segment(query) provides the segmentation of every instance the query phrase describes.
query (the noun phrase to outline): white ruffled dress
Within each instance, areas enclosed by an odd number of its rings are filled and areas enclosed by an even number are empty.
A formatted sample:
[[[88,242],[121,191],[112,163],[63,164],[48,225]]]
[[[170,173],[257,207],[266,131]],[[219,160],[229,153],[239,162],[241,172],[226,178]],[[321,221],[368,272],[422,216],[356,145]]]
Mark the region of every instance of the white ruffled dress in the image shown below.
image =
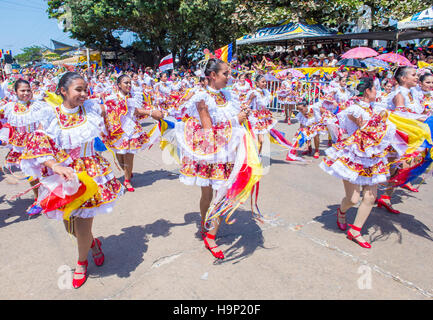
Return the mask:
[[[87,218],[93,217],[98,214],[111,212],[117,199],[124,192],[121,184],[115,177],[111,170],[110,163],[97,152],[94,145],[96,138],[100,138],[105,129],[100,106],[91,100],[87,100],[84,105],[73,109],[67,109],[62,105],[55,108],[50,106],[40,110],[43,119],[42,123],[43,129],[35,131],[29,136],[27,145],[21,157],[20,163],[22,171],[29,175],[42,179],[53,174],[52,170],[46,167],[43,163],[49,160],[53,160],[62,165],[71,168],[77,173],[84,171],[98,184],[98,192],[78,209],[72,212],[72,216]],[[49,218],[63,220],[63,211],[59,209],[45,213]]]
[[[277,93],[278,103],[281,104],[285,105],[292,104],[296,104],[296,100],[298,99],[297,93],[295,90],[296,83],[293,81],[288,82],[290,81],[284,80],[286,81],[283,81],[279,90],[278,89],[276,95]]]
[[[331,147],[326,150],[326,155],[319,167],[329,174],[357,185],[374,185],[386,182],[390,174],[389,170],[388,157],[392,156],[397,157],[403,155],[407,148],[407,144],[403,141],[397,133],[395,125],[388,120],[383,120],[379,114],[374,112],[373,108],[368,103],[361,101],[357,101],[343,111],[338,114],[339,124],[342,129],[347,133],[348,137],[341,141],[336,143]],[[361,118],[368,121],[362,128],[358,128],[358,126],[347,117],[351,115],[355,118]]]
[[[233,169],[238,147],[245,133],[244,128],[238,123],[238,115],[240,111],[240,104],[236,96],[231,94],[229,90],[215,90],[208,87],[205,91],[199,90],[190,100],[189,107],[185,110],[182,118],[182,122],[177,123],[175,129],[176,138],[180,153],[182,163],[180,171],[180,181],[187,185],[208,186],[212,186],[213,189],[218,190],[229,177]],[[207,107],[212,121],[212,130],[203,130],[197,108],[199,102],[203,101]]]
[[[0,131],[0,140],[8,142],[6,146],[10,150],[6,157],[5,162],[8,167],[19,167],[19,159],[26,146],[29,134],[37,130],[43,118],[41,111],[46,105],[46,102],[32,100],[28,102],[19,101],[8,103],[1,108],[1,112],[3,115],[2,123],[8,123],[12,129],[12,134],[10,134],[11,128],[3,127]]]
[[[421,104],[419,99],[417,99],[416,91],[400,86],[397,90],[395,96],[399,93],[403,95],[404,101],[404,106],[395,106],[393,100],[390,101],[390,109],[396,114],[403,117],[420,120],[427,118],[425,114],[423,114],[425,106]]]
[[[173,100],[171,97],[173,90],[171,83],[167,82],[158,82],[154,87],[153,101],[158,105],[160,110],[170,110],[173,106]]]
[[[269,110],[267,108],[272,99],[271,93],[266,89],[253,89],[247,94],[246,101],[248,101],[253,96],[250,106],[249,106],[253,112],[249,115],[249,120],[253,128],[255,134],[265,134],[269,132],[276,124],[277,120],[273,118],[272,112]]]
[[[154,140],[144,130],[140,123],[138,118],[135,114],[136,108],[141,106],[140,102],[129,96],[124,96],[122,93],[119,93],[108,96],[104,103],[106,111],[104,120],[108,133],[104,138],[104,141],[118,154],[127,154],[125,153],[135,154],[140,150],[153,144]]]
[[[245,81],[246,82],[242,85],[238,82],[236,82],[233,86],[232,91],[236,93],[241,104],[242,103],[246,101],[247,101],[247,95],[251,89],[251,87],[249,83]]]

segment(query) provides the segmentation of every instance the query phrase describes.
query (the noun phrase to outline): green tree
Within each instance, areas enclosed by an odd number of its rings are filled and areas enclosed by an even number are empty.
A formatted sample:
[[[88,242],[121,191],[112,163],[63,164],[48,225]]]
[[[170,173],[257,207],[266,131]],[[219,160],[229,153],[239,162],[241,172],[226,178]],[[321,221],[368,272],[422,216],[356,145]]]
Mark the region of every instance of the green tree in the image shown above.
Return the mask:
[[[361,14],[359,10],[364,4],[371,8],[372,29],[376,30],[384,27],[383,22],[392,18],[397,20],[401,20],[407,16],[427,8],[429,4],[424,0],[369,0],[365,1],[357,0],[305,0],[301,1],[281,0],[259,0],[253,2],[259,6],[267,6],[270,10],[278,8],[284,8],[291,12],[291,18],[295,20],[313,20],[317,22],[328,26],[337,28],[340,32],[344,32],[347,27],[352,23],[356,22]]]
[[[83,42],[87,45],[102,49],[111,48],[121,52],[120,41],[113,34],[125,31],[130,31],[136,34],[136,41],[151,51],[157,63],[161,57],[170,52],[184,60],[191,56],[193,52],[208,47],[213,50],[228,43],[235,33],[236,27],[230,18],[236,7],[237,1],[231,0],[131,0],[127,1],[123,0],[52,0],[48,2],[49,7],[48,12],[50,17],[62,20],[66,20],[65,29],[71,33],[73,37]]]
[[[38,61],[42,60],[42,53],[45,49],[41,47],[37,46],[33,46],[29,47],[26,47],[22,49],[23,53],[15,55],[14,58],[19,62],[17,63],[23,64],[34,61]]]

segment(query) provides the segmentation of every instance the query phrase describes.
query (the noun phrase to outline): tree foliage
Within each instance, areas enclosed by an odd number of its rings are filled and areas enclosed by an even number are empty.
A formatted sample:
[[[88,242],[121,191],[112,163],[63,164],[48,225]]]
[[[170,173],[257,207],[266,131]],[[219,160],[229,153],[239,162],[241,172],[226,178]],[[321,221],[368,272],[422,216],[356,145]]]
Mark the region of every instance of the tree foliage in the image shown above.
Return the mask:
[[[349,24],[355,22],[360,14],[359,8],[363,5],[370,5],[372,12],[372,25],[374,29],[383,25],[383,21],[390,18],[399,19],[423,9],[426,5],[424,0],[370,0],[366,1],[354,0],[303,0],[299,1],[285,0],[48,0],[48,15],[64,22],[65,30],[70,31],[73,37],[89,46],[101,49],[111,49],[125,52],[118,35],[125,31],[133,32],[136,36],[134,47],[147,48],[155,57],[155,63],[170,51],[183,61],[197,52],[207,48],[214,50],[231,42],[243,35],[264,26],[273,25],[285,20],[292,21],[304,21],[323,24],[344,32]]]
[[[33,61],[39,61],[43,59],[42,53],[45,49],[39,46],[33,46],[29,47],[26,47],[22,49],[23,53],[15,55],[14,54],[14,58],[19,62],[17,63],[24,64]]]

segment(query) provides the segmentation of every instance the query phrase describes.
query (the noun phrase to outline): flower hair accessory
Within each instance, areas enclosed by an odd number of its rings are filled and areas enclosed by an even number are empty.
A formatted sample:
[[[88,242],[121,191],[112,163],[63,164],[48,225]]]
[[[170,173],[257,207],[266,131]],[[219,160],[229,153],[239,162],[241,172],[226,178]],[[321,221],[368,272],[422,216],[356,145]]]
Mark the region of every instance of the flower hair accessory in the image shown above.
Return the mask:
[[[202,76],[205,76],[205,71],[207,67],[208,63],[211,58],[215,58],[215,57],[208,49],[204,49],[203,54],[204,52],[205,58],[198,63],[199,69],[201,72]]]

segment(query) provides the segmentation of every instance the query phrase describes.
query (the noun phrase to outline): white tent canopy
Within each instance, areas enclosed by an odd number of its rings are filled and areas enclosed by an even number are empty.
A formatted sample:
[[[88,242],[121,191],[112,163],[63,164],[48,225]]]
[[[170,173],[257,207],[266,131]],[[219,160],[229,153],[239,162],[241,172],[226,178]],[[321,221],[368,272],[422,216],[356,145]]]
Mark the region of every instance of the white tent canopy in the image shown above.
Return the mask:
[[[403,20],[398,22],[397,28],[400,29],[416,28],[433,26],[433,5],[432,7],[417,13]]]

